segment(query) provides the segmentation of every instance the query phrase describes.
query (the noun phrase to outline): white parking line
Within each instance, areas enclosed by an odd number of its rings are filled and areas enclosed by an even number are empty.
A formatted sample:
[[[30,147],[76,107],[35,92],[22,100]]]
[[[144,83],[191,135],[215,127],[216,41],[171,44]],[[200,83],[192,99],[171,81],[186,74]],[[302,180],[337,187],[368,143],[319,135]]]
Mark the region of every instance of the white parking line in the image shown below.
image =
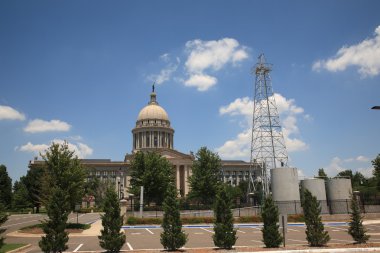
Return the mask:
[[[133,250],[133,247],[131,246],[129,242],[127,242],[127,246],[128,246],[130,250]]]
[[[154,234],[152,231],[147,228],[146,229],[150,234]]]
[[[76,248],[75,249],[73,252],[77,252],[83,245],[84,244],[81,244]]]
[[[301,232],[298,230],[288,228],[287,230],[297,232]]]
[[[141,235],[141,233],[137,232],[135,233],[131,233],[131,235]]]
[[[333,226],[326,226],[324,227],[329,228],[342,231],[347,231],[347,228],[340,228]]]
[[[215,232],[204,228],[201,228],[201,229],[211,233],[213,233]]]
[[[202,235],[205,233],[201,232],[196,232],[193,234]]]
[[[254,240],[250,240],[253,242],[260,243],[264,243],[262,241]]]
[[[243,233],[247,233],[246,232],[239,230],[237,230],[237,232]]]

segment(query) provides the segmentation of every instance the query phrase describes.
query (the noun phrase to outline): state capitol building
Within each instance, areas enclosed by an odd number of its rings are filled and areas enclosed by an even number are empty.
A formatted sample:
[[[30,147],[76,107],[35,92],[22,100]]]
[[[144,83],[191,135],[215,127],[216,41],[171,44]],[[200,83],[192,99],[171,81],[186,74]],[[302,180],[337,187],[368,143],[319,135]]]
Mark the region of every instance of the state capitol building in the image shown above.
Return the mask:
[[[126,154],[123,161],[112,161],[109,159],[80,159],[82,166],[89,169],[91,177],[97,177],[103,181],[110,181],[115,183],[115,187],[119,192],[120,196],[127,196],[128,190],[130,186],[130,163],[133,158],[133,154],[139,151],[153,151],[157,152],[171,163],[173,167],[173,175],[175,178],[176,186],[181,196],[186,196],[189,192],[189,187],[188,178],[192,173],[192,163],[195,158],[191,151],[189,155],[174,149],[174,129],[171,124],[168,114],[157,102],[157,96],[153,87],[148,104],[139,112],[135,126],[132,130],[133,140],[131,154]],[[220,177],[225,182],[235,186],[239,184],[240,181],[249,180],[249,175],[250,163],[239,160],[221,160],[222,165]],[[44,162],[39,160],[30,161],[30,168],[40,165]],[[253,177],[259,174],[257,166],[255,168]]]

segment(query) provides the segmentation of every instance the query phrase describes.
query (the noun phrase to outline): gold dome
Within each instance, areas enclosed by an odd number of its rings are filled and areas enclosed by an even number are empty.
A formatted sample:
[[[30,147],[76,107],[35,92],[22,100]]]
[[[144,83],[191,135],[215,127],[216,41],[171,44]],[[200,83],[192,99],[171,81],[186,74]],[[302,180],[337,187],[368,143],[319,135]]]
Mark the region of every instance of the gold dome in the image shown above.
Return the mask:
[[[169,121],[169,118],[167,112],[160,106],[159,105],[156,100],[156,93],[153,91],[150,96],[151,97],[150,101],[147,106],[145,106],[140,112],[137,121],[150,120],[162,120]]]

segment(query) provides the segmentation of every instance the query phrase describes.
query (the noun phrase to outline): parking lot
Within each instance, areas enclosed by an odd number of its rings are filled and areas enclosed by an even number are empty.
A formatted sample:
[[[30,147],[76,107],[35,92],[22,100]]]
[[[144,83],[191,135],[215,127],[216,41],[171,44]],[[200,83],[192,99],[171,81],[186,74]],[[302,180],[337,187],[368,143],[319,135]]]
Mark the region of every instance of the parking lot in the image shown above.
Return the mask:
[[[163,250],[162,246],[160,242],[160,236],[162,229],[158,226],[125,226],[126,242],[122,250],[130,251],[146,249],[153,250]],[[183,249],[198,248],[215,248],[212,240],[213,230],[212,225],[188,225],[183,227],[185,232],[188,236],[188,241]],[[237,234],[238,238],[235,246],[238,248],[251,247],[264,247],[262,240],[261,225],[257,224],[242,224],[237,226]],[[100,251],[102,250],[99,244],[97,236],[70,236],[68,252],[77,252]],[[348,226],[344,223],[326,223],[324,228],[329,232],[331,239],[328,245],[331,246],[335,244],[349,244],[353,242],[351,237],[347,232]],[[304,224],[295,224],[289,223],[286,236],[286,246],[307,245]],[[5,225],[9,226],[8,231],[14,231],[16,228],[32,224],[45,217],[29,215],[30,216],[13,216]],[[29,243],[33,245],[26,252],[41,252],[38,246],[39,236],[30,237],[21,235],[17,237],[12,236],[6,237],[6,242],[11,243]],[[366,225],[369,234],[371,235],[370,242],[376,243],[380,243],[380,223]],[[79,222],[86,223],[90,223],[96,220],[99,222],[99,214],[86,214],[84,215],[79,215]],[[70,221],[76,222],[76,215],[70,215]]]

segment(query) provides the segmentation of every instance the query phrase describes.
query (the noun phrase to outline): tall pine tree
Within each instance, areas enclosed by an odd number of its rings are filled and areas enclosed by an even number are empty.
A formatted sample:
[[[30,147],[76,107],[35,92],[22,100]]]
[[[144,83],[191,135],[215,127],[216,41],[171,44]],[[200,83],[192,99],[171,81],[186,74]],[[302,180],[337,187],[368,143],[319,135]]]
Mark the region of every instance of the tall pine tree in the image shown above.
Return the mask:
[[[0,228],[2,224],[6,222],[8,218],[8,216],[5,212],[4,208],[0,202]],[[0,236],[0,248],[4,245],[4,238]],[[2,228],[1,227],[0,229],[0,235],[4,232],[5,232],[6,229]]]
[[[352,237],[355,241],[355,242],[360,244],[362,243],[366,243],[368,240],[370,236],[366,234],[367,230],[364,227],[362,223],[363,222],[363,218],[361,215],[359,205],[357,198],[353,195],[352,194],[351,203],[351,208],[352,212],[350,216],[351,216],[351,220],[349,224],[349,227],[348,232]]]
[[[103,229],[101,231],[101,235],[97,237],[99,238],[99,243],[102,248],[107,250],[107,252],[119,252],[126,240],[126,237],[124,233],[120,231],[123,224],[123,218],[120,214],[120,206],[119,202],[118,197],[114,189],[109,188],[106,193],[104,204],[104,210],[105,214],[101,216]]]
[[[213,236],[214,245],[220,248],[226,249],[230,249],[234,246],[237,239],[236,235],[236,231],[233,226],[233,217],[231,209],[231,198],[227,195],[227,190],[224,186],[220,186],[217,194],[216,199],[214,206],[214,214],[215,218],[214,229],[215,234]]]
[[[173,251],[178,249],[182,247],[187,241],[187,236],[182,229],[182,223],[180,218],[179,205],[177,198],[177,191],[174,185],[171,183],[167,190],[165,198],[163,204],[164,213],[162,225],[163,231],[161,234],[161,243],[166,250]]]
[[[306,230],[305,232],[307,237],[306,238],[310,246],[315,247],[325,246],[330,239],[328,232],[324,230],[324,226],[321,220],[321,215],[320,217],[321,209],[320,205],[315,196],[312,195],[310,191],[306,190],[304,191],[303,206],[304,216],[305,218]]]
[[[261,216],[262,216],[263,222],[264,224],[262,230],[263,237],[263,241],[266,247],[269,248],[276,248],[280,246],[283,241],[283,237],[281,235],[279,231],[279,225],[277,224],[279,221],[279,214],[277,206],[275,206],[273,201],[271,197],[267,197],[264,202],[264,203]]]
[[[39,243],[39,246],[43,252],[48,253],[52,252],[53,253],[62,252],[68,249],[67,243],[69,239],[68,237],[68,233],[65,231],[68,218],[69,210],[68,212],[69,206],[68,197],[66,192],[56,187],[51,190],[51,196],[46,207],[49,220],[44,221],[42,224],[43,230],[46,235],[43,237]]]

